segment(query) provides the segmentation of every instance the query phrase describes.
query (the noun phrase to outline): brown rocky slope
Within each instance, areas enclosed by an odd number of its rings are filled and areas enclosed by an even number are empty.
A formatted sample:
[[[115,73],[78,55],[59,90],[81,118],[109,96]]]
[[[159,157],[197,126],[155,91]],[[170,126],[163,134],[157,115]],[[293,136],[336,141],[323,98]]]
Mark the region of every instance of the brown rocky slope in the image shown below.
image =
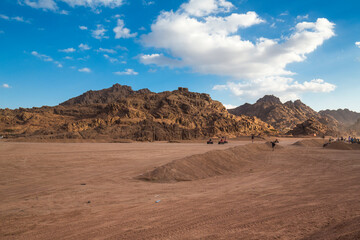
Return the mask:
[[[266,95],[253,104],[249,104],[247,103],[236,108],[227,110],[232,114],[239,115],[255,116],[275,127],[278,130],[283,133],[300,133],[298,130],[290,131],[298,127],[299,124],[303,124],[307,125],[307,121],[311,118],[311,124],[313,127],[317,126],[321,127],[318,129],[312,128],[312,130],[303,132],[301,135],[308,135],[310,132],[320,134],[324,132],[337,132],[341,126],[333,117],[326,115],[321,115],[299,100],[282,103],[279,98],[272,95]]]
[[[57,106],[26,109],[21,108],[16,110],[0,109],[0,134],[10,138],[22,137],[29,138],[56,139],[72,138],[79,139],[126,139],[150,141],[155,140],[190,139],[205,137],[222,136],[231,137],[254,134],[276,134],[276,130],[268,124],[255,117],[231,115],[220,102],[212,100],[208,94],[195,93],[183,88],[170,92],[153,93],[146,89],[134,91],[129,87],[116,84],[110,88],[98,91],[90,91],[78,97],[69,100]]]

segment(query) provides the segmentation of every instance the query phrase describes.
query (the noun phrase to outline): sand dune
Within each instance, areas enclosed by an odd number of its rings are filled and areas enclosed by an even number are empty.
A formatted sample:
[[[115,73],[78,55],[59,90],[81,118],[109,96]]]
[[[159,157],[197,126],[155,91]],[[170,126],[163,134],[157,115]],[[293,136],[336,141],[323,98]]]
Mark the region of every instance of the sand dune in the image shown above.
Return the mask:
[[[292,145],[298,146],[307,147],[323,147],[324,143],[325,140],[321,139],[308,139],[306,140],[302,140],[298,141]]]
[[[229,174],[244,169],[245,166],[250,164],[255,157],[260,157],[259,153],[268,151],[272,151],[271,144],[268,142],[264,144],[252,144],[230,148],[225,150],[210,151],[210,152],[195,155],[172,161],[151,171],[137,177],[137,179],[155,182],[164,182],[187,181],[202,179],[215,176]],[[277,150],[283,147],[277,146]]]

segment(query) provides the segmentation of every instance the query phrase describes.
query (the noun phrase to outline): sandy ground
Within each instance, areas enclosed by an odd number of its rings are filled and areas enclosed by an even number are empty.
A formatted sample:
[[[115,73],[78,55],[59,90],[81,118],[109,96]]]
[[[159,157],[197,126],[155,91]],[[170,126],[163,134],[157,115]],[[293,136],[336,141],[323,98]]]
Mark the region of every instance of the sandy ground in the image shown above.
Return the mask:
[[[200,143],[28,143],[0,142],[0,239],[360,239],[360,151],[347,151],[290,145],[297,139],[283,139],[280,144],[284,148],[273,151],[260,152],[241,170],[225,175],[200,180],[172,183],[154,183],[136,180],[136,176],[173,160],[218,149],[222,149],[250,143],[245,141],[232,142],[227,145],[208,145]]]

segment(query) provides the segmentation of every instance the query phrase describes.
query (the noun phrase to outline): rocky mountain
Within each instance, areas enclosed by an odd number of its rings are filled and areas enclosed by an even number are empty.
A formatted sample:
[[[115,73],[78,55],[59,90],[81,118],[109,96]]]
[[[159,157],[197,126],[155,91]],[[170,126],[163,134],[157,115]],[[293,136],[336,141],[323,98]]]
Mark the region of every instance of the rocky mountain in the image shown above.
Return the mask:
[[[125,99],[125,98],[139,94],[145,94],[152,93],[147,89],[142,89],[137,91],[133,91],[131,87],[118,84],[114,84],[111,88],[95,91],[90,90],[79,96],[70,99],[60,104],[60,105],[65,106],[77,105],[78,104],[84,105],[97,104],[101,104],[112,103],[119,99]]]
[[[277,129],[283,132],[286,132],[292,129],[298,124],[303,122],[311,118],[320,118],[321,116],[315,111],[303,103],[299,100],[282,103],[279,98],[272,95],[267,95],[259,99],[256,103],[252,104],[247,103],[243,105],[233,109],[228,109],[229,113],[236,115],[242,115],[253,116],[257,117],[273,126]]]
[[[128,139],[149,141],[156,140],[190,139],[217,136],[226,136],[230,137],[254,134],[274,134],[278,133],[272,126],[255,117],[243,116],[237,116],[230,114],[220,102],[212,100],[208,94],[190,92],[185,87],[174,91],[167,91],[159,93],[153,93],[146,89],[134,91],[129,87],[116,84],[110,88],[98,91],[90,91],[54,107],[46,107],[26,109],[21,108],[16,110],[0,109],[0,134],[9,137],[41,138],[46,139],[52,138],[113,139]]]
[[[320,111],[319,114],[323,116],[330,116],[334,118],[339,122],[345,125],[345,126],[349,126],[355,124],[360,118],[360,113],[352,111],[351,111],[348,109],[339,109],[337,110],[328,110]]]
[[[229,113],[236,115],[244,115],[257,117],[275,127],[280,133],[303,135],[309,134],[311,135],[316,134],[331,133],[335,134],[346,131],[345,127],[332,116],[327,114],[320,114],[299,100],[282,103],[279,98],[272,95],[266,95],[253,104],[245,104],[233,109],[228,109]],[[316,132],[316,127],[319,127]]]

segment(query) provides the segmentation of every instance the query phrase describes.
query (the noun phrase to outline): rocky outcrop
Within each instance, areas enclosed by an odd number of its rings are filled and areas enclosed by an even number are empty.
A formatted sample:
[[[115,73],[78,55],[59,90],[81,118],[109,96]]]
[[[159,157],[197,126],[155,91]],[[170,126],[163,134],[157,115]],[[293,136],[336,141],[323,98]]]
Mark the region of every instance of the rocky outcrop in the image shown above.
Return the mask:
[[[191,139],[203,137],[222,136],[231,137],[254,134],[277,134],[276,130],[270,125],[253,116],[237,116],[230,114],[220,102],[212,100],[208,94],[190,92],[185,88],[179,88],[178,90],[155,93],[145,90],[133,91],[130,87],[117,84],[110,88],[98,91],[90,91],[54,107],[47,107],[27,109],[5,110],[0,110],[0,135],[11,137],[66,138],[83,138],[87,139],[98,138],[108,138],[115,139],[122,138],[145,141],[183,139]]]
[[[311,118],[298,125],[295,128],[288,132],[288,134],[290,134],[294,136],[306,136],[310,135],[315,136],[335,136],[339,135],[339,133],[336,128],[331,128],[326,125],[327,124],[322,123],[316,119],[315,118]]]

